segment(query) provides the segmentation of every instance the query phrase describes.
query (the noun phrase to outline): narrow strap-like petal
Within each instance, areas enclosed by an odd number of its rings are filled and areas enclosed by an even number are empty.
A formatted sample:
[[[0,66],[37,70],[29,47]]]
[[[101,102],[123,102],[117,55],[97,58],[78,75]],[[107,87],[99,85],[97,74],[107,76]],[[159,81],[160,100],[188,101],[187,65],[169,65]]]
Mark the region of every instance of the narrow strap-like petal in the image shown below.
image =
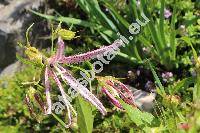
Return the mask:
[[[64,45],[64,41],[59,37],[58,39],[57,46],[56,54],[52,56],[49,58],[48,57],[48,62],[49,64],[53,64],[60,60],[64,58],[64,47],[65,49]]]
[[[47,104],[47,110],[46,114],[51,114],[51,103],[50,92],[50,88],[49,75],[49,71],[47,66],[46,65],[45,72],[45,89]]]
[[[56,73],[52,71],[52,75],[55,81],[58,86],[60,91],[61,91],[61,95],[64,96],[63,99],[66,105],[67,104],[68,105],[76,117],[77,115],[77,113],[76,112],[70,103],[70,102],[67,97],[68,97],[70,96],[66,94],[63,87],[62,86],[61,82],[60,82],[59,78],[58,78]]]
[[[64,47],[64,42],[61,38],[60,36],[58,39],[57,46],[58,44],[58,47],[56,53],[56,60],[59,60],[63,58],[64,54],[64,50],[65,46]]]
[[[104,52],[110,51],[112,50],[114,51],[119,47],[123,45],[123,42],[120,40],[115,41],[112,45],[111,45],[100,48],[96,50],[81,54],[77,55],[75,55],[67,57],[62,58],[59,62],[62,63],[70,64],[74,63],[78,63],[83,62],[87,60],[89,60],[95,58],[99,55],[104,54]]]
[[[31,105],[30,97],[26,94],[25,97],[24,102],[25,100],[25,103],[27,106],[29,110],[31,116],[33,117],[35,114],[33,109]]]
[[[122,109],[122,107],[118,100],[104,87],[102,87],[101,91],[106,94],[106,95],[111,102],[116,106],[121,109]]]
[[[71,105],[69,101],[68,102],[66,95],[68,94],[65,93],[61,83],[55,72],[53,70],[52,74],[53,72],[53,77],[56,83],[57,84],[63,98],[65,104],[67,108],[68,114],[68,122],[67,126],[69,127],[71,124],[72,120],[71,116],[72,118],[70,107]]]
[[[114,82],[113,82],[110,80],[109,80],[105,82],[107,83],[107,84],[113,87],[113,89],[114,89],[119,93],[121,98],[127,103],[131,105],[134,105],[135,107],[134,98],[134,97],[130,89],[127,88],[123,83],[119,82],[117,82],[118,84],[118,86],[115,86]]]
[[[63,67],[59,65],[58,64],[59,68],[57,68],[58,72],[60,67],[60,69],[62,74],[61,75],[62,79],[64,80],[76,91],[84,98],[90,102],[104,115],[106,115],[106,113],[107,113],[105,108],[101,102],[85,87],[76,80],[70,73],[70,72],[63,68]]]

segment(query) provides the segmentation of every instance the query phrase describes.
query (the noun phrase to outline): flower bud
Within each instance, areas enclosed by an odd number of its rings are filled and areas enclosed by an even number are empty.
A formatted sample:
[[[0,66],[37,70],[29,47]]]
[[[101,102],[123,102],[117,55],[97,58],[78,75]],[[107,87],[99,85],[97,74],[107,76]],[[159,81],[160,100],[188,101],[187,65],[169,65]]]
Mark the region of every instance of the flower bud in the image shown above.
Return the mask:
[[[34,47],[27,47],[25,51],[25,53],[31,61],[34,61],[35,63],[40,65],[43,64],[42,61],[42,54],[38,51],[39,50]]]
[[[58,36],[59,36],[64,40],[73,40],[71,39],[75,38],[75,34],[77,33],[69,30],[64,29],[60,29],[59,31],[58,29]]]

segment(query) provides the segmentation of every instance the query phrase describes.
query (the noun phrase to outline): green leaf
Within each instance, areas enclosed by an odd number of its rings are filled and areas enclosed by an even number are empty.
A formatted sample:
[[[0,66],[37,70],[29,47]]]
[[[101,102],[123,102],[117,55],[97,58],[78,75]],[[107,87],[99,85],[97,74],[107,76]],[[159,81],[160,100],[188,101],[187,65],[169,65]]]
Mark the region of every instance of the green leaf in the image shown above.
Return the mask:
[[[120,101],[123,107],[126,111],[131,120],[138,126],[140,126],[144,124],[151,124],[154,118],[154,116],[152,114],[145,112],[140,111],[138,108],[132,106],[127,104],[121,100]]]
[[[86,101],[81,97],[79,95],[77,98],[77,103],[76,101],[77,106],[78,120],[78,125],[80,129],[80,132],[83,133],[92,133],[93,125],[94,115],[93,117],[92,110],[92,106]]]
[[[34,13],[34,14],[47,19],[49,20],[53,20],[61,22],[66,22],[64,23],[78,25],[86,27],[94,27],[97,26],[93,23],[90,23],[90,22],[79,19],[74,18],[66,17],[61,16],[57,17],[50,15],[46,15],[32,10],[28,10],[33,13]]]
[[[68,127],[63,120],[60,119],[56,114],[52,113],[53,117],[65,128],[69,128]]]
[[[171,23],[170,29],[171,28],[170,43],[172,50],[172,56],[174,60],[176,56],[176,47],[177,47],[175,42],[176,32],[175,27],[176,13],[176,3],[174,3],[173,11]]]
[[[178,82],[173,88],[171,92],[172,92],[172,94],[179,92],[180,92],[181,89],[188,88],[190,84],[194,83],[195,82],[195,78],[193,77],[190,77],[186,78]]]
[[[130,133],[134,133],[134,131],[132,127],[129,132]]]
[[[199,61],[198,60],[198,56],[196,51],[193,46],[189,37],[183,36],[185,37],[180,38],[187,43],[192,49],[193,54],[195,62]]]
[[[165,37],[164,30],[164,12],[165,0],[161,0],[161,4],[160,15],[160,21],[159,25],[160,29],[160,34],[162,41],[163,44],[166,45]]]

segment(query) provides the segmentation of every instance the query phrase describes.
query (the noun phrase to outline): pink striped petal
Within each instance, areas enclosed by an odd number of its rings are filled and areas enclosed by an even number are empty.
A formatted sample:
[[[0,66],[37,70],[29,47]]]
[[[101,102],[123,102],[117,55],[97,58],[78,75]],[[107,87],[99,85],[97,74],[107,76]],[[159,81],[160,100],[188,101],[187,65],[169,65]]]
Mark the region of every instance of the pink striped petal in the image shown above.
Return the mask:
[[[95,58],[99,55],[104,54],[104,52],[111,51],[111,50],[115,50],[119,47],[125,44],[120,40],[115,41],[112,45],[111,45],[100,48],[96,50],[81,54],[77,55],[69,56],[70,57],[65,57],[58,62],[63,63],[69,64],[76,63],[78,63],[83,62],[87,60],[89,60]]]
[[[45,90],[47,102],[47,110],[46,114],[51,114],[51,103],[50,92],[50,88],[49,75],[49,71],[47,66],[46,65],[45,72]]]
[[[72,117],[70,109],[70,105],[71,105],[69,101],[68,102],[66,95],[68,94],[65,93],[61,83],[55,72],[53,70],[52,74],[53,72],[53,77],[55,81],[58,86],[62,96],[65,104],[67,108],[68,114],[68,121],[67,128],[71,125],[72,121],[72,118],[70,117]]]
[[[63,57],[64,59],[64,50],[65,46],[64,48],[64,42],[61,38],[61,37],[58,38],[57,47],[56,54],[52,56],[49,58],[48,57],[48,62],[49,64],[53,64],[62,59]]]
[[[109,92],[106,88],[102,87],[101,91],[106,94],[106,95],[113,104],[117,107],[121,109],[122,109],[122,107],[118,100]]]
[[[64,55],[64,51],[65,47],[64,46],[64,42],[61,38],[60,36],[58,39],[57,46],[58,44],[58,48],[56,52],[56,60],[58,60],[62,59]]]
[[[110,80],[107,80],[106,83],[114,88],[120,95],[121,99],[122,99],[127,103],[131,105],[134,105],[135,107],[134,101],[134,97],[130,89],[127,88],[123,83],[119,82],[116,83],[118,84],[116,87],[115,83]]]
[[[62,79],[68,83],[73,89],[79,93],[80,93],[80,95],[90,102],[104,115],[106,115],[106,113],[107,113],[105,108],[101,102],[85,87],[76,80],[70,73],[70,72],[63,68],[62,66],[58,65],[60,69],[64,74],[63,75],[65,76],[62,76]]]

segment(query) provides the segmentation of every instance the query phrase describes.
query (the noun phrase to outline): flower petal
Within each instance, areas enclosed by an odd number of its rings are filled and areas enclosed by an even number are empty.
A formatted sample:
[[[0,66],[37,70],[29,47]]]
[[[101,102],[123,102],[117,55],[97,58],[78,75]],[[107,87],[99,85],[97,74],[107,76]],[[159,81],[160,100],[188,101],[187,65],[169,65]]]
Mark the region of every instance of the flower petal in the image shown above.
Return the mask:
[[[50,92],[50,88],[49,75],[49,71],[47,66],[46,65],[45,72],[45,90],[47,102],[47,110],[46,114],[51,114],[51,103]]]
[[[119,108],[122,109],[122,107],[118,100],[104,87],[102,87],[101,91],[106,94],[106,95],[113,104]]]
[[[99,55],[104,53],[105,52],[113,50],[115,50],[119,47],[125,44],[120,40],[117,40],[111,45],[100,48],[96,50],[81,54],[77,55],[75,55],[67,57],[62,58],[59,62],[61,63],[65,63],[69,64],[76,63],[85,62],[83,61],[89,60],[95,58]]]
[[[60,36],[58,39],[57,45],[58,43],[58,48],[56,52],[56,60],[58,60],[62,59],[64,55],[64,51],[65,47],[64,46],[64,42],[61,38]]]
[[[58,86],[64,101],[64,103],[70,107],[70,110],[71,108],[73,112],[76,116],[76,112],[72,106],[67,98],[68,97],[69,97],[64,91],[64,90],[60,81],[55,72],[51,72],[53,73],[53,77],[55,81]]]
[[[121,98],[122,99],[127,103],[131,105],[134,105],[135,107],[134,101],[134,97],[130,89],[129,89],[122,83],[118,81],[119,82],[115,81],[117,82],[112,82],[111,80],[107,80],[106,83],[114,88],[119,94]],[[117,83],[117,87],[116,85]]]
[[[67,95],[64,91],[64,90],[60,81],[55,72],[53,70],[52,74],[53,72],[53,77],[55,81],[58,86],[62,96],[65,104],[67,108],[68,114],[68,121],[69,121],[67,126],[69,127],[71,125],[72,117],[71,119],[72,116],[70,108],[73,108],[70,103],[67,99],[66,95]]]
[[[106,115],[106,113],[107,113],[105,108],[101,102],[85,87],[76,80],[70,73],[70,72],[63,68],[63,67],[59,65],[58,64],[59,68],[57,68],[58,72],[60,67],[61,73],[64,73],[61,76],[63,80],[65,80],[76,92],[80,93],[80,95],[90,102],[104,115]]]

